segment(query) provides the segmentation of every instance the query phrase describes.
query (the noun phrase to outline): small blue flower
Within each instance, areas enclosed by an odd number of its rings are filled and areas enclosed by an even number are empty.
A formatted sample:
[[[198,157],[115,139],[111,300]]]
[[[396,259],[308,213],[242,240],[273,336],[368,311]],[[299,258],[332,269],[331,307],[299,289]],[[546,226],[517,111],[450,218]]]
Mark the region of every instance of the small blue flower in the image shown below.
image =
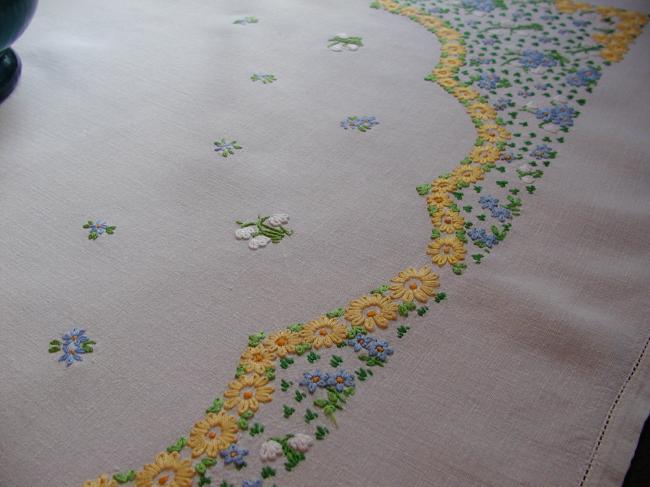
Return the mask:
[[[353,347],[355,352],[358,352],[363,349],[367,349],[368,344],[376,339],[368,335],[357,334],[354,339],[347,340],[348,345]]]
[[[552,123],[564,127],[568,127],[573,126],[576,113],[574,109],[566,104],[562,104],[556,106],[537,109],[535,113],[536,118],[543,121],[543,123]]]
[[[357,129],[362,132],[369,130],[374,126],[379,124],[375,116],[349,116],[344,120],[340,122],[340,126],[345,129]]]
[[[65,345],[72,343],[80,346],[84,342],[88,341],[89,339],[85,334],[85,330],[81,329],[73,328],[71,331],[62,335],[62,341]]]
[[[239,467],[245,465],[245,458],[249,453],[249,451],[235,444],[231,444],[227,449],[220,451],[220,455],[224,460],[225,465],[228,465],[232,463]]]
[[[96,240],[100,235],[105,234],[110,235],[114,233],[116,226],[109,226],[105,220],[97,220],[93,222],[92,220],[88,220],[82,227],[85,229],[88,229],[88,240]]]
[[[528,49],[524,50],[519,59],[520,64],[525,68],[536,68],[540,66],[547,67],[553,67],[557,65],[557,61],[541,52],[536,50]]]
[[[260,478],[256,480],[244,480],[242,483],[242,487],[263,487],[263,482]]]
[[[577,20],[573,20],[573,25],[577,27],[584,27],[590,24],[590,22],[586,20],[582,20],[576,19]]]
[[[93,232],[98,234],[99,235],[104,234],[108,226],[106,221],[104,220],[97,220],[91,225],[90,226],[90,232]]]
[[[484,195],[486,196],[481,196],[479,199],[479,203],[483,209],[490,208],[488,209],[492,209],[495,207],[499,204],[499,200],[498,199],[488,195]]]
[[[342,392],[345,388],[350,387],[355,387],[354,380],[354,376],[344,370],[338,370],[337,372],[330,376],[328,381],[329,385],[334,387],[338,392]]]
[[[473,227],[473,228],[469,230],[468,235],[474,242],[481,242],[489,248],[492,248],[493,246],[498,244],[498,240],[493,234],[488,234],[486,230],[482,228]]]
[[[68,367],[77,361],[82,361],[81,354],[82,356],[85,352],[81,347],[72,343],[64,343],[61,348],[62,354],[58,360],[60,362],[65,362],[67,367]]]
[[[545,144],[541,145],[537,145],[535,149],[529,154],[536,159],[547,159],[551,157],[554,153],[553,149],[549,146]]]
[[[596,69],[580,69],[574,73],[567,75],[566,79],[567,83],[573,86],[579,87],[586,86],[593,84],[599,80],[601,76],[601,72]]]
[[[512,218],[511,213],[509,209],[500,206],[498,207],[491,208],[491,215],[492,217],[498,219],[503,224],[506,220]]]
[[[370,357],[374,357],[378,359],[382,362],[386,361],[388,357],[394,353],[394,350],[390,347],[388,342],[384,340],[377,340],[368,345],[368,352]]]
[[[491,90],[496,89],[497,85],[500,80],[500,76],[490,73],[482,73],[479,81],[478,82],[478,86],[483,89]]]
[[[310,393],[314,393],[318,387],[327,387],[329,379],[329,374],[323,373],[318,369],[311,372],[306,372],[303,374],[304,378],[299,384],[302,386],[306,386]]]

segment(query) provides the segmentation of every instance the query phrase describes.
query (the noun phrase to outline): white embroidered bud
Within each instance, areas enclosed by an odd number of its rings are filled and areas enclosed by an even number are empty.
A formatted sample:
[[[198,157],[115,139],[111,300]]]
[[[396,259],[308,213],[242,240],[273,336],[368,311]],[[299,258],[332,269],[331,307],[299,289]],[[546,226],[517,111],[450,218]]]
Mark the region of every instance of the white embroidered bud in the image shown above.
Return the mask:
[[[267,224],[274,227],[278,227],[282,225],[287,224],[289,221],[289,215],[285,213],[282,213],[278,214],[274,214],[269,217],[266,221]]]
[[[299,433],[294,436],[287,441],[290,447],[299,452],[303,453],[307,452],[313,443],[313,439],[309,436],[304,434]]]
[[[247,227],[241,228],[236,230],[235,233],[236,238],[240,240],[247,240],[256,235],[257,235],[257,227],[255,226],[249,226]]]
[[[260,453],[260,458],[264,461],[273,461],[282,456],[283,453],[281,444],[273,440],[265,441],[261,446]]]
[[[265,247],[271,240],[270,238],[263,235],[258,235],[251,239],[248,243],[249,248],[253,250],[255,250],[259,248],[260,247]]]

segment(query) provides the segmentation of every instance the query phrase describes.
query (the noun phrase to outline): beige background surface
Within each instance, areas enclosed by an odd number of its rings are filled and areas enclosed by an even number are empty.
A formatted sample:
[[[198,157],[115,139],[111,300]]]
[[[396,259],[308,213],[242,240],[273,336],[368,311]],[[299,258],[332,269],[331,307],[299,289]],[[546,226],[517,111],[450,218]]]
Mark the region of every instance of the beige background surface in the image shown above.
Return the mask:
[[[460,105],[434,84],[421,82],[440,55],[436,38],[409,20],[369,8],[366,0],[235,2],[113,2],[44,0],[32,25],[16,46],[26,65],[20,88],[0,109],[0,486],[76,485],[104,471],[139,467],[188,429],[230,378],[248,334],[311,318],[369,290],[407,265],[424,264],[430,229],[426,212],[413,187],[443,172],[468,151],[474,132]],[[608,69],[556,160],[500,250],[461,279],[443,275],[449,301],[410,333],[388,372],[357,396],[337,429],[283,485],[397,486],[579,486],[609,411],[649,335],[648,269],[650,78],[650,36],[645,32],[623,62]],[[643,360],[625,390],[593,462],[587,485],[619,486],[650,402],[648,358]],[[273,211],[288,211],[296,236],[254,253],[233,238],[234,221]],[[67,370],[45,351],[47,342],[77,324],[98,342],[95,354]],[[332,53],[325,48],[327,38],[339,31],[373,40],[357,52]],[[351,114],[376,115],[382,124],[366,134],[342,132],[338,121]],[[118,226],[117,234],[88,243],[80,224],[96,216]],[[237,139],[245,148],[227,161],[212,152],[211,142],[222,137]],[[248,80],[251,72],[271,71],[280,81],[266,87]],[[255,14],[261,23],[251,26],[232,25],[234,18]],[[618,3],[649,12],[646,2]]]

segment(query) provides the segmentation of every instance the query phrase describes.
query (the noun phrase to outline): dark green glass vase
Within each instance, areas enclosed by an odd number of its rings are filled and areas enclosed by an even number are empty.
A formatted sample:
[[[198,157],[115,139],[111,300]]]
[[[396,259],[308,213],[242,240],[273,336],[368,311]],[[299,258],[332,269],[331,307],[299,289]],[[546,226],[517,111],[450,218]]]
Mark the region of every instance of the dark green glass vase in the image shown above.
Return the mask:
[[[21,71],[21,63],[20,59],[17,55],[10,47],[15,40],[22,34],[30,22],[38,3],[38,0],[0,0],[0,103],[12,92],[18,81]]]

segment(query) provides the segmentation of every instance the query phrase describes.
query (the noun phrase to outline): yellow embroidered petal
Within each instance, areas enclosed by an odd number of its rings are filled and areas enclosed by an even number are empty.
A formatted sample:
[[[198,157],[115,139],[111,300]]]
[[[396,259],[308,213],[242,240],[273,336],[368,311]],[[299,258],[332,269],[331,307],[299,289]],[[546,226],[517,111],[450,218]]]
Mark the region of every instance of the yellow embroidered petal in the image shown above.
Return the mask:
[[[264,374],[268,368],[275,368],[275,358],[272,352],[271,352],[262,345],[257,345],[259,346],[249,348],[241,355],[241,366],[248,372],[254,372],[258,374]]]
[[[216,413],[208,413],[204,419],[196,423],[189,436],[188,445],[192,450],[192,456],[197,457],[204,453],[213,458],[217,457],[218,452],[226,448],[231,444],[236,441],[236,434],[238,430],[237,422],[236,418],[223,412]]]
[[[454,95],[461,101],[465,101],[474,99],[479,97],[480,95],[478,92],[470,88],[463,87],[459,87],[453,90]]]
[[[96,479],[84,482],[83,487],[119,487],[115,480],[111,479],[105,474]]]
[[[345,313],[344,317],[355,326],[363,326],[369,331],[374,330],[375,326],[385,329],[388,325],[388,321],[397,319],[397,311],[398,305],[392,301],[389,297],[374,294],[369,296],[364,296],[350,303]]]
[[[273,386],[267,385],[269,381],[266,376],[258,375],[242,376],[229,384],[229,388],[223,395],[227,398],[224,404],[224,409],[229,410],[237,407],[237,410],[240,415],[248,411],[256,412],[259,407],[259,403],[266,403],[272,401],[272,394],[275,390]]]
[[[446,207],[452,204],[453,202],[449,196],[447,192],[432,192],[427,197],[427,202],[429,205],[433,205],[437,207]]]
[[[511,138],[510,132],[503,127],[497,124],[493,123],[488,123],[482,125],[478,130],[479,137],[485,141],[494,143],[503,142]]]
[[[457,189],[456,184],[456,180],[453,178],[438,178],[432,182],[432,192],[441,192],[446,193],[454,191]]]
[[[456,87],[458,85],[458,81],[455,80],[451,78],[441,78],[443,79],[438,79],[436,80],[439,85],[444,88],[449,89]]]
[[[152,464],[148,464],[144,466],[142,471],[138,472],[136,476],[136,487],[191,487],[194,474],[191,460],[185,460],[180,457],[179,453],[175,452],[170,453],[162,452],[156,458]]]
[[[453,234],[457,231],[463,229],[464,225],[464,220],[460,214],[447,208],[442,208],[435,212],[431,219],[434,226],[443,232]]]
[[[476,147],[472,150],[470,154],[470,158],[473,162],[481,164],[488,164],[496,162],[500,157],[501,151],[495,145],[491,144],[484,144],[484,145]]]
[[[491,106],[485,103],[474,103],[467,108],[467,111],[471,118],[481,120],[494,120],[497,116],[496,110]]]
[[[435,290],[439,285],[437,275],[431,272],[431,269],[427,266],[417,269],[410,267],[399,273],[397,277],[393,278],[390,286],[391,298],[396,299],[401,299],[404,301],[412,301],[415,299],[423,303],[427,302],[428,298],[434,294]]]
[[[323,347],[329,347],[337,345],[345,340],[347,336],[347,331],[345,327],[335,319],[323,316],[306,324],[301,331],[300,335],[302,339],[317,349]]]
[[[301,341],[299,336],[287,329],[269,335],[261,344],[273,355],[279,357],[285,357],[286,355],[295,353],[295,348]]]
[[[457,180],[462,181],[469,184],[473,183],[484,178],[484,170],[479,166],[462,165],[454,170],[452,174]]]
[[[441,267],[447,264],[451,264],[452,265],[464,260],[466,251],[462,242],[454,236],[446,236],[437,239],[429,244],[427,254],[431,256],[432,262]]]

